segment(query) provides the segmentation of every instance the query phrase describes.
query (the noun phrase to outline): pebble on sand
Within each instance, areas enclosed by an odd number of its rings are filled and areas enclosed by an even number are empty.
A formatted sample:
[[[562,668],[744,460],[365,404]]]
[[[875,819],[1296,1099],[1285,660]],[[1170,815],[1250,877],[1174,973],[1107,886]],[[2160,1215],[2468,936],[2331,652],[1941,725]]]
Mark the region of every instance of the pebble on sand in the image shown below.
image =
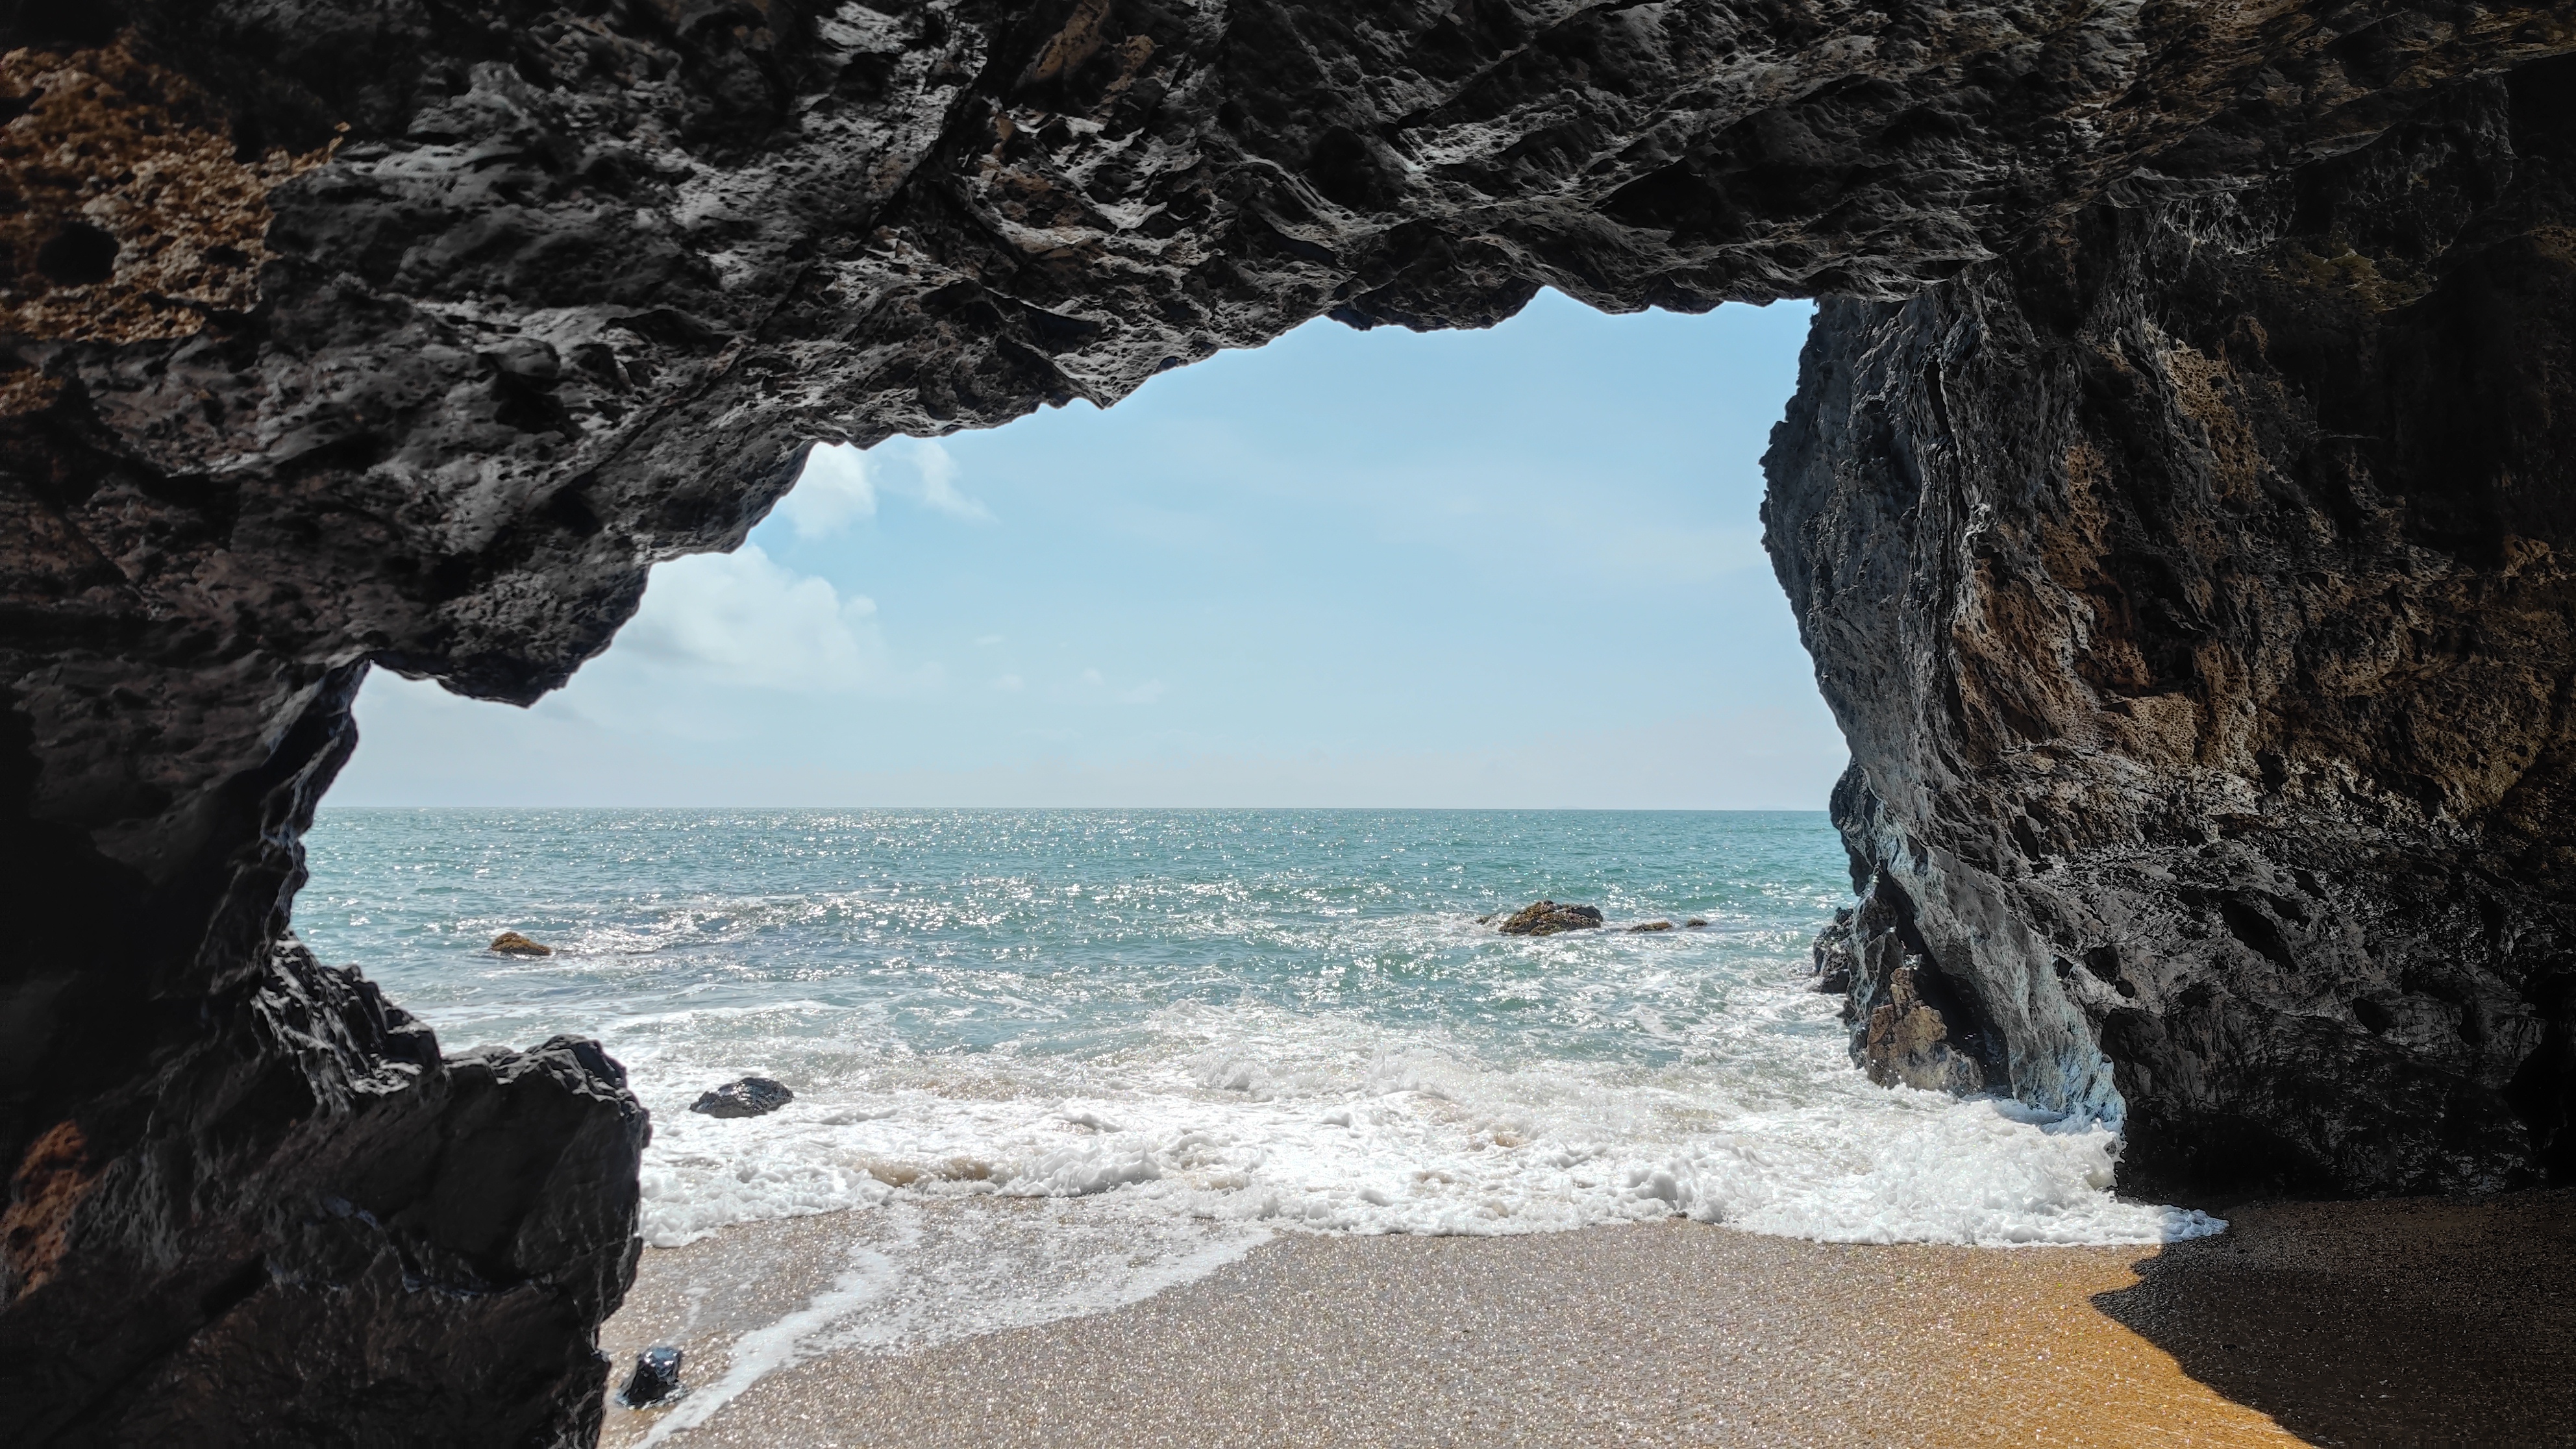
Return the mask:
[[[680,1348],[669,1346],[656,1346],[639,1352],[630,1378],[618,1396],[619,1402],[627,1408],[638,1408],[660,1403],[681,1393],[680,1375],[683,1353]]]

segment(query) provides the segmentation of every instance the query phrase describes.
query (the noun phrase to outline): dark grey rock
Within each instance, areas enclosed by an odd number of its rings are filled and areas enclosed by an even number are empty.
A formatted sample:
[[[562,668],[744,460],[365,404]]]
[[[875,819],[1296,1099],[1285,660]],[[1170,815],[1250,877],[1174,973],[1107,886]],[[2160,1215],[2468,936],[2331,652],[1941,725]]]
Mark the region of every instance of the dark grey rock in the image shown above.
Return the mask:
[[[741,1118],[763,1115],[778,1109],[793,1099],[794,1093],[778,1081],[758,1076],[747,1076],[703,1093],[690,1105],[690,1111],[720,1118]]]
[[[1812,944],[1811,989],[1820,993],[1841,995],[1850,992],[1858,976],[1860,952],[1855,941],[1855,910],[1843,907]]]
[[[621,1403],[628,1408],[641,1408],[665,1402],[683,1394],[681,1375],[683,1350],[672,1346],[657,1346],[640,1351],[628,1380],[618,1396]]]
[[[2501,1188],[2575,1170],[2576,740],[2566,702],[2576,637],[2576,266],[2560,241],[2576,188],[2576,72],[2556,61],[2432,95],[2366,146],[2305,160],[2227,197],[2146,195],[2083,212],[2065,228],[1901,304],[1826,302],[1767,462],[1769,544],[1856,760],[1832,804],[1868,903],[1818,959],[1848,986],[1871,1070],[1929,1040],[1901,1023],[1921,1009],[2002,1046],[1998,1084],[2041,1106],[2125,1112],[2124,1185],[2140,1190],[2414,1192]],[[1907,987],[1930,970],[1951,990],[1947,1007]]]

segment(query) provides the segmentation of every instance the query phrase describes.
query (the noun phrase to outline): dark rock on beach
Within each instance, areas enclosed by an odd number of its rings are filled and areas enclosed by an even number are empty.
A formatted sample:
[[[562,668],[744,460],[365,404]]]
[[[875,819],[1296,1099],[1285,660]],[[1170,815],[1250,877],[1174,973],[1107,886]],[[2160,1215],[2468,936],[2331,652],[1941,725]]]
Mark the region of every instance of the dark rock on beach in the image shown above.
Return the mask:
[[[313,806],[355,744],[351,702],[372,667],[525,705],[608,644],[662,559],[737,545],[792,483],[808,445],[989,426],[1049,405],[1114,403],[1160,372],[1330,316],[1355,327],[1489,327],[1547,287],[1613,310],[1826,296],[1769,463],[1769,546],[1855,760],[1834,806],[1864,896],[1848,943],[1855,1037],[1872,1071],[2126,1116],[2131,1184],[2261,1181],[2365,1192],[2493,1186],[2576,1172],[2576,502],[2576,178],[2576,33],[2562,5],[2298,5],[2254,17],[2060,4],[1576,7],[1117,3],[657,6],[95,0],[0,17],[0,322],[0,903],[24,928],[0,963],[0,1387],[14,1443],[587,1443],[608,1378],[594,1334],[630,1282],[644,1114],[593,1043],[449,1055],[356,971],[315,962],[290,930]]]
[[[681,1393],[682,1349],[670,1346],[657,1346],[639,1352],[629,1378],[617,1397],[622,1405],[629,1408],[642,1408],[669,1400]]]
[[[553,948],[541,944],[516,931],[505,931],[495,938],[487,949],[498,954],[535,957],[553,955]]]
[[[747,1076],[703,1093],[691,1104],[689,1111],[720,1118],[740,1118],[758,1116],[777,1110],[793,1100],[794,1093],[778,1081],[758,1076]]]
[[[149,1077],[96,1111],[48,1130],[19,1160],[1,1242],[0,1401],[10,1406],[12,1444],[586,1443],[599,1426],[604,1371],[591,1327],[619,1304],[635,1263],[639,1162],[649,1128],[616,1063],[589,1041],[559,1037],[526,1052],[487,1049],[443,1058],[430,1032],[350,970],[323,966],[290,939],[279,944],[214,1022],[147,1026]],[[56,1352],[26,1331],[39,1323],[78,1353]]]
[[[1584,905],[1561,905],[1550,900],[1542,900],[1514,912],[1501,923],[1498,929],[1505,935],[1543,936],[1572,931],[1596,929],[1603,925],[1603,917],[1598,908]]]

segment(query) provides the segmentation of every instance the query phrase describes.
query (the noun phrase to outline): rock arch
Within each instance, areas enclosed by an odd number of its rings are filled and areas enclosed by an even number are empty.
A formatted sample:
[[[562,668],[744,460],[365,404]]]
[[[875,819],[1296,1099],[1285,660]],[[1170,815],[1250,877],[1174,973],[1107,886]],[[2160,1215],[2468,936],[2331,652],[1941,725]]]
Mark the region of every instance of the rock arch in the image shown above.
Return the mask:
[[[12,260],[0,297],[0,842],[17,946],[0,963],[0,1400],[34,1407],[29,1442],[586,1441],[600,1413],[592,1332],[628,1279],[642,1113],[587,1043],[454,1059],[355,974],[315,963],[287,924],[312,806],[353,744],[348,701],[371,666],[521,703],[559,683],[632,613],[653,561],[740,542],[816,442],[981,427],[1078,396],[1108,404],[1156,373],[1327,314],[1357,326],[1489,326],[1548,285],[1609,309],[1827,296],[1796,400],[1770,454],[1772,550],[1856,759],[1835,811],[1873,901],[1858,955],[1939,975],[1958,1030],[2001,1042],[1999,1072],[2034,1100],[2126,1112],[2139,1173],[2185,1186],[2282,1177],[2358,1192],[2510,1183],[2569,1171],[2571,1066],[2569,425],[2572,12],[2561,5],[1873,4],[880,0],[393,0],[371,6],[101,0],[20,5],[0,33],[0,243]],[[1893,978],[1857,970],[1856,1007],[1876,1011]]]

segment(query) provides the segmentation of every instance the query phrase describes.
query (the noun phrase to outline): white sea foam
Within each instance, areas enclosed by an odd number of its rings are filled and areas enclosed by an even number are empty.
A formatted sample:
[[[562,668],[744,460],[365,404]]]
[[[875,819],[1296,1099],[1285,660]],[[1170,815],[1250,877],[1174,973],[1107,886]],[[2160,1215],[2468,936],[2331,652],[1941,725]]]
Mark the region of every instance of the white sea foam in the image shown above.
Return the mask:
[[[1652,1071],[1551,1059],[1492,1065],[1433,1031],[1403,1037],[1328,1016],[1175,1007],[1157,1015],[1151,1045],[1081,1063],[997,1055],[827,1064],[798,1084],[799,1099],[770,1117],[719,1121],[678,1109],[754,1043],[727,1039],[723,1063],[694,1048],[643,1053],[635,1073],[658,1124],[644,1179],[646,1240],[675,1246],[732,1222],[879,1205],[900,1193],[1072,1198],[1109,1192],[1177,1218],[1362,1233],[1485,1234],[1546,1231],[1683,1214],[1761,1232],[1834,1241],[2018,1244],[2151,1243],[2215,1232],[2224,1225],[2202,1214],[2123,1200],[2112,1192],[2118,1140],[2097,1124],[2053,1119],[2015,1103],[1874,1087],[1850,1069],[1834,1033],[1782,1034],[1778,1018],[1828,1017],[1831,1003],[1789,990],[1769,993],[1740,1024],[1738,1047]]]
[[[703,1423],[760,1378],[822,1352],[832,1332],[866,1305],[889,1297],[901,1276],[893,1258],[864,1248],[853,1254],[851,1266],[838,1276],[832,1287],[816,1294],[803,1307],[738,1337],[732,1345],[725,1373],[713,1383],[689,1393],[659,1419],[641,1443],[648,1446]]]
[[[1271,1237],[1265,1227],[1178,1218],[1147,1205],[1088,1199],[1037,1204],[1033,1214],[935,1212],[899,1199],[867,1218],[834,1282],[797,1308],[736,1338],[725,1350],[722,1373],[666,1411],[642,1442],[649,1445],[698,1426],[766,1375],[834,1352],[918,1349],[971,1336],[1113,1310],[1215,1271]]]

